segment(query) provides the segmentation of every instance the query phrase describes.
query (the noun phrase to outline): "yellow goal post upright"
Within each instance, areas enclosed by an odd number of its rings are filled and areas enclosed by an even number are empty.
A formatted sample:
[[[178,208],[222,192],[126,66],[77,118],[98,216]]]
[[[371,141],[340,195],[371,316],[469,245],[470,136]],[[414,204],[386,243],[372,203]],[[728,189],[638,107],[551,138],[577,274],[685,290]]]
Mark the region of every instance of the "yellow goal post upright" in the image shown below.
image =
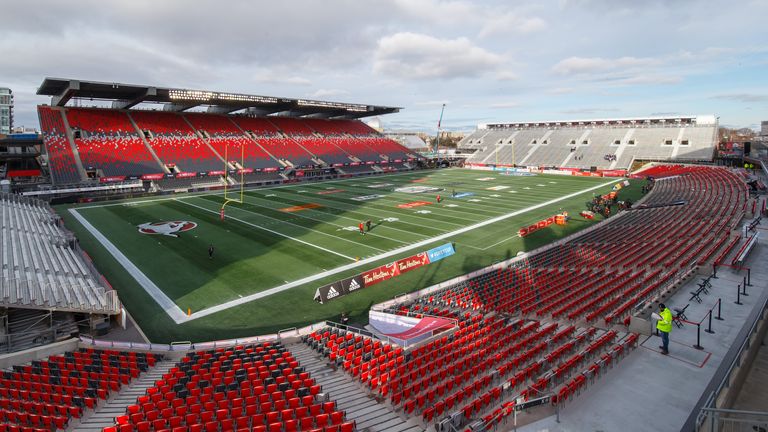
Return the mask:
[[[229,166],[228,151],[229,145],[228,142],[225,146],[224,163],[224,200],[220,210],[220,217],[222,221],[225,219],[225,209],[226,205],[232,202],[239,204],[243,204],[244,190],[244,145],[241,143],[240,147],[241,151],[240,178],[239,199],[237,194],[234,195],[230,195],[229,181]]]

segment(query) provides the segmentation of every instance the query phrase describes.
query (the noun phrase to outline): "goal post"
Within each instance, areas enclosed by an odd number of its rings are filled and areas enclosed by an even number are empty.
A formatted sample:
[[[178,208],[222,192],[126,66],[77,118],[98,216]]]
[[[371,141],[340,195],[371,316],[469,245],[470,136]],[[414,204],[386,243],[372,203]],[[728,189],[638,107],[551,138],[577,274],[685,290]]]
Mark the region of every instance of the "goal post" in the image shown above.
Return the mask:
[[[229,144],[225,144],[224,165],[224,188],[223,203],[220,210],[220,216],[221,220],[225,220],[225,207],[230,203],[242,204],[244,196],[244,146],[241,142],[240,148],[241,148],[240,178],[239,187],[232,194],[229,182],[229,163],[228,152]],[[237,193],[239,189],[239,194]]]

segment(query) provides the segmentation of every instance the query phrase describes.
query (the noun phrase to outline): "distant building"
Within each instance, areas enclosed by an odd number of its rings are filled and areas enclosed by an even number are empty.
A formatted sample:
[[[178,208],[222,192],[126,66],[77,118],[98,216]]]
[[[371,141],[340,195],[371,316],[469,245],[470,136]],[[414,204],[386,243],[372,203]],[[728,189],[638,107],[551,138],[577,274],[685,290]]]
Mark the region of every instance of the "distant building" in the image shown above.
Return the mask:
[[[763,136],[768,136],[768,121],[762,121],[761,124],[761,130],[760,135]]]
[[[0,134],[10,134],[13,126],[13,95],[10,88],[0,88]]]
[[[405,147],[416,152],[424,152],[429,151],[429,147],[421,133],[408,131],[388,131],[384,132],[385,136],[398,142]]]

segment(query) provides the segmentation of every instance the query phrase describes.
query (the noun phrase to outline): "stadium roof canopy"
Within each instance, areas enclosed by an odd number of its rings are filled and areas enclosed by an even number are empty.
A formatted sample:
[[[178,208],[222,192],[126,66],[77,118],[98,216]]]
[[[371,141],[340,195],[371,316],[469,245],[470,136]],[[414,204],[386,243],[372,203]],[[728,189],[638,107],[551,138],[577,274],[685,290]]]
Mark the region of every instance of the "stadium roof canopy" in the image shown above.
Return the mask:
[[[45,77],[37,91],[38,95],[51,96],[51,106],[65,106],[72,99],[111,101],[114,109],[129,109],[141,103],[162,103],[164,111],[181,111],[200,106],[208,106],[208,112],[226,114],[245,109],[244,113],[261,116],[273,114],[296,117],[329,118],[342,118],[353,119],[399,112],[401,108],[371,105],[253,95],[235,93],[160,87]]]

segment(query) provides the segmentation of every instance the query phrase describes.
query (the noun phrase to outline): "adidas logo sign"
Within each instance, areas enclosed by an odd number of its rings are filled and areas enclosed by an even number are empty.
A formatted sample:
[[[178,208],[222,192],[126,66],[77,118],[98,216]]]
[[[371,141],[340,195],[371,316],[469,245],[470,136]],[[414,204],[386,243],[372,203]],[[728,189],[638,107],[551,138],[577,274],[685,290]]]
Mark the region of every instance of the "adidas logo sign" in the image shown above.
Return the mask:
[[[332,286],[331,286],[326,296],[327,299],[331,299],[336,297],[339,296],[339,292]]]
[[[361,288],[360,284],[358,283],[356,279],[352,279],[352,280],[349,286],[349,291],[353,291],[358,289]]]

